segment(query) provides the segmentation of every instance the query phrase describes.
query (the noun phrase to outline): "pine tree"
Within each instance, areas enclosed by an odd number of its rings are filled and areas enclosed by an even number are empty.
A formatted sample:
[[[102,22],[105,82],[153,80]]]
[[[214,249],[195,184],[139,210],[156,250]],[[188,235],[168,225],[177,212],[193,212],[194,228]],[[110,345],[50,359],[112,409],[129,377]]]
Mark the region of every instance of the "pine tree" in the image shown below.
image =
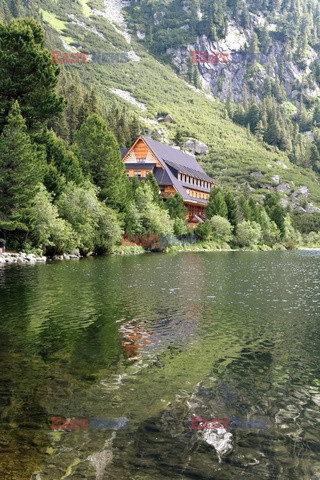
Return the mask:
[[[64,106],[64,100],[56,95],[55,90],[59,69],[58,65],[52,63],[50,52],[44,49],[44,36],[42,28],[31,18],[11,20],[9,24],[0,24],[0,113],[0,135],[3,130],[8,114],[15,101],[19,101],[22,116],[26,121],[27,128],[35,131],[42,127],[51,118],[63,110]]]
[[[247,116],[247,122],[249,123],[251,132],[255,132],[260,119],[260,113],[259,108],[254,99],[252,99],[250,103],[250,105]]]
[[[271,38],[268,31],[266,27],[266,25],[265,24],[259,33],[259,37],[261,52],[267,55],[272,43]]]
[[[196,88],[201,89],[201,85],[199,71],[197,66],[195,65],[194,64],[193,69],[192,80],[193,84]]]
[[[15,101],[7,118],[6,124],[0,137],[0,213],[13,221],[22,219],[24,213],[37,192],[38,184],[42,181],[45,168],[45,162],[43,150],[33,144],[27,132],[26,123],[22,116],[18,102]]]
[[[211,190],[208,204],[207,205],[205,211],[206,218],[209,219],[216,215],[226,218],[227,218],[228,214],[228,210],[227,205],[225,201],[224,196],[220,188],[216,187]]]
[[[244,4],[243,7],[240,18],[240,22],[242,27],[246,29],[250,26],[250,18],[248,10],[246,4]]]
[[[75,133],[75,150],[79,157],[80,161],[80,165],[85,174],[88,175],[101,190],[100,195],[111,207],[123,209],[126,206],[128,181],[126,175],[125,167],[121,159],[119,146],[113,134],[108,130],[107,125],[98,115],[94,114],[88,118],[82,127]]]
[[[154,173],[149,172],[146,177],[146,182],[150,185],[153,195],[153,199],[154,203],[155,203],[161,207],[163,207],[164,203],[160,195],[159,185],[158,184],[153,174]]]
[[[187,213],[187,209],[184,205],[183,200],[180,194],[176,193],[177,194],[170,195],[167,199],[165,203],[165,207],[168,211],[171,218],[174,219],[179,218],[185,221]]]
[[[130,127],[130,139],[128,143],[127,142],[126,147],[131,147],[140,135],[141,133],[141,124],[136,114],[132,115],[130,124],[129,129]]]
[[[313,125],[316,125],[314,126],[319,127],[320,125],[320,103],[318,102],[315,107],[313,113]]]
[[[58,138],[53,131],[46,131],[42,136],[41,140],[46,150],[47,163],[52,166],[47,173],[45,179],[45,184],[48,190],[51,191],[50,185],[55,183],[53,176],[57,174],[60,179],[62,175],[67,183],[71,181],[77,184],[81,183],[83,180],[83,173],[80,167],[78,158],[76,156],[72,151],[67,148],[62,139]],[[55,169],[52,168],[54,165]]]
[[[183,134],[181,130],[179,129],[177,129],[175,136],[173,140],[175,144],[176,145],[180,147],[181,150],[183,143]]]
[[[228,91],[226,101],[226,108],[230,119],[233,119],[234,112],[233,99],[232,84],[230,80],[229,82]]]
[[[238,219],[238,207],[236,202],[232,193],[228,192],[224,196],[227,207],[228,213],[227,212],[227,217],[230,223],[233,227],[233,232],[235,235],[237,231]]]
[[[238,223],[239,223],[245,220],[246,221],[250,220],[251,212],[248,202],[243,195],[239,198],[238,218]]]

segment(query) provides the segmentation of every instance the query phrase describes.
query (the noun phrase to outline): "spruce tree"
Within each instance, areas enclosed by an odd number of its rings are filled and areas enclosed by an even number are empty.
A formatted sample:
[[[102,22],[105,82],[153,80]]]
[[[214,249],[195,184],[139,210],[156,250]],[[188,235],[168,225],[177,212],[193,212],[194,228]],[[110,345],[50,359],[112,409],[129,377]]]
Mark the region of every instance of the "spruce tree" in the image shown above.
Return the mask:
[[[33,131],[41,129],[48,120],[63,110],[64,106],[64,100],[56,95],[55,90],[59,69],[58,65],[53,63],[49,51],[44,49],[44,34],[41,26],[32,18],[12,19],[9,24],[0,24],[0,113],[0,135],[2,132],[9,112],[15,101],[19,101],[22,116],[26,121],[27,128]]]
[[[227,212],[227,217],[230,223],[233,227],[233,232],[235,235],[237,231],[238,219],[238,209],[237,204],[232,193],[228,192],[224,195],[224,196],[227,207],[228,213]]]
[[[121,159],[119,146],[113,134],[108,130],[107,125],[102,118],[95,114],[88,118],[82,127],[75,133],[75,150],[80,160],[80,164],[85,174],[89,176],[96,185],[100,187],[100,197],[106,201],[111,207],[123,209],[126,203],[128,181],[126,175],[125,167]]]
[[[205,211],[206,218],[209,219],[216,215],[226,218],[227,218],[228,214],[228,210],[227,205],[225,201],[224,196],[220,188],[216,187],[211,190],[208,204],[207,205]]]
[[[159,185],[158,184],[153,174],[154,173],[149,172],[146,177],[146,182],[149,183],[150,186],[153,194],[153,201],[162,208],[164,203],[160,195]]]
[[[42,181],[45,168],[44,152],[33,143],[27,131],[26,123],[22,116],[18,102],[15,102],[6,120],[6,124],[0,137],[0,213],[12,221],[19,221],[23,219],[24,213],[37,192],[38,184]]]
[[[175,193],[175,194],[169,196],[166,201],[165,203],[165,207],[168,211],[171,218],[174,219],[179,218],[185,221],[187,213],[187,209],[184,205],[183,200],[180,194],[179,193]]]

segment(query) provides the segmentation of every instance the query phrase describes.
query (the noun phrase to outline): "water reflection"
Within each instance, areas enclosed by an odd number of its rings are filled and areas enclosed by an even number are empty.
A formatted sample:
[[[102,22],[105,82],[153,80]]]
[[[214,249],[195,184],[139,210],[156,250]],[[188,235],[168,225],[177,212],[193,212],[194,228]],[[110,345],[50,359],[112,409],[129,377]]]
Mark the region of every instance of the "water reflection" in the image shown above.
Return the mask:
[[[111,257],[28,267],[13,265],[0,270],[1,354],[0,389],[1,428],[0,437],[0,480],[24,480],[32,476],[35,480],[131,478],[143,479],[192,478],[231,479],[235,478],[314,479],[320,477],[319,442],[320,427],[319,328],[320,256],[312,252],[208,253]],[[232,451],[219,462],[216,448],[208,443],[202,433],[191,429],[192,414],[205,418],[268,417],[271,421],[269,430],[237,430],[232,432]],[[128,417],[130,429],[122,431],[50,431],[50,419],[53,415],[68,418],[109,418]]]

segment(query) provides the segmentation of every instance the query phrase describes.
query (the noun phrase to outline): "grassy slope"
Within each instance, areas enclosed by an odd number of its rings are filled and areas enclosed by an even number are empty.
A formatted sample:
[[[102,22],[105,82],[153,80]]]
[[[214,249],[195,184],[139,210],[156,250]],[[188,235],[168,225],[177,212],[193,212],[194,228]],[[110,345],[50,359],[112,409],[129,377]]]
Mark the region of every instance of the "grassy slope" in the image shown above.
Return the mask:
[[[101,9],[102,5],[101,0],[92,0],[89,4],[84,0],[74,3],[69,0],[61,1],[40,0],[40,8],[56,16],[43,15],[46,28],[51,28],[60,34],[74,39],[74,45],[86,51],[116,52],[134,50],[141,58],[140,62],[131,61],[125,64],[91,64],[71,65],[66,68],[77,70],[87,85],[96,84],[107,104],[113,96],[111,89],[121,89],[130,92],[133,97],[147,106],[147,111],[142,111],[136,106],[129,104],[130,107],[142,116],[154,119],[157,111],[168,111],[174,119],[174,124],[165,126],[173,137],[177,126],[210,146],[210,157],[203,160],[204,167],[223,184],[227,183],[236,186],[249,180],[253,187],[259,187],[250,176],[250,172],[259,170],[267,176],[262,180],[265,184],[272,175],[279,174],[282,182],[294,182],[295,186],[307,185],[312,193],[312,200],[320,205],[320,186],[316,176],[312,171],[292,165],[284,154],[257,141],[252,135],[249,139],[246,129],[233,124],[226,116],[223,105],[218,101],[209,100],[205,95],[197,92],[180,79],[171,69],[155,60],[133,35],[131,45],[127,44],[126,40],[116,32],[105,18],[94,16],[87,17],[84,13],[88,14],[87,6]],[[71,23],[66,13],[73,13],[77,19],[90,26],[94,26],[105,36],[105,40],[93,33]],[[58,36],[50,33],[50,47],[63,49]],[[66,23],[64,30],[56,19]],[[278,165],[280,159],[288,168]],[[257,188],[257,193],[262,194],[266,191]]]

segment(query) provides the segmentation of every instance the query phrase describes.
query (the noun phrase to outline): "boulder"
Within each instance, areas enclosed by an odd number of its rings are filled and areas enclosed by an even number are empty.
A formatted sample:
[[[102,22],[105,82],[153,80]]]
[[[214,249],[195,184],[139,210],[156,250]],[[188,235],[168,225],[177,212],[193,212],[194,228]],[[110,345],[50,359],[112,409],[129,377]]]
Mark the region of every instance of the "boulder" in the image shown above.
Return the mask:
[[[281,193],[285,193],[290,191],[291,188],[289,184],[280,184],[276,187],[276,191]]]
[[[279,185],[280,181],[280,177],[279,175],[275,175],[271,177],[272,182],[278,185]]]
[[[300,186],[293,194],[294,196],[303,197],[301,198],[306,198],[310,197],[310,194],[307,186]]]
[[[258,179],[259,181],[263,176],[262,172],[258,171],[254,171],[256,172],[251,172],[250,175],[251,176],[254,178]]]
[[[173,123],[173,119],[172,119],[171,115],[168,114],[163,117],[160,117],[157,119],[159,123],[165,122],[166,123]]]
[[[259,186],[260,188],[272,190],[273,188],[270,184],[266,184],[260,183]]]
[[[280,200],[281,205],[285,208],[288,206],[289,202],[287,198],[283,198],[283,196]]]
[[[46,260],[47,260],[45,256],[41,256],[43,257],[37,257],[36,260],[38,262],[46,262]]]
[[[164,117],[163,121],[167,123],[173,123],[173,121],[172,117],[168,114]]]
[[[204,143],[198,140],[191,138],[187,140],[187,141],[183,143],[183,147],[194,152],[196,154],[201,155],[208,154],[209,152],[209,147]]]

